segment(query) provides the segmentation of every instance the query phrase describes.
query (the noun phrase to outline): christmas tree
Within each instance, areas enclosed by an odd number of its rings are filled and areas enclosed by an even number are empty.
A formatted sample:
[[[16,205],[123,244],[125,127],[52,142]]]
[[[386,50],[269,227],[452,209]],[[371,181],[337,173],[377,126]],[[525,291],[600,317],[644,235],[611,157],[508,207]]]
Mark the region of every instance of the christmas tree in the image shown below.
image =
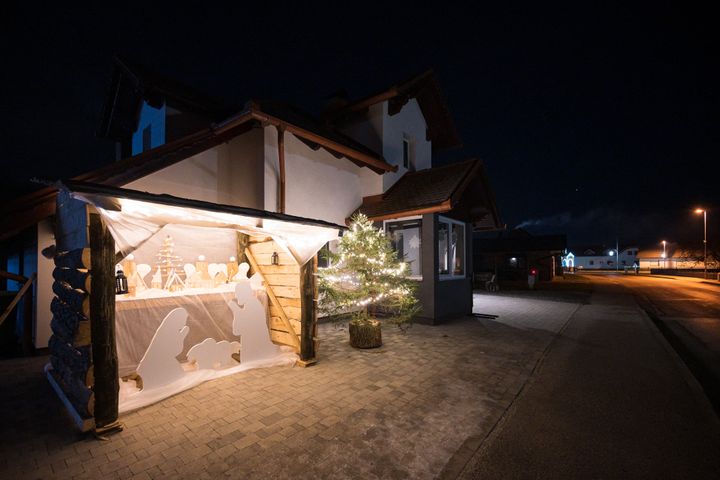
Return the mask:
[[[365,215],[360,214],[353,217],[350,229],[339,241],[337,251],[329,254],[330,267],[319,270],[320,309],[323,313],[334,315],[350,313],[353,317],[353,322],[368,322],[379,314],[401,327],[408,323],[419,309],[415,295],[416,283],[408,278],[408,265],[399,259],[388,238],[382,230],[374,227],[372,223]]]
[[[161,275],[161,284],[165,289],[174,290],[184,288],[184,283],[182,279],[184,272],[182,261],[180,257],[174,254],[174,241],[169,234],[164,240],[156,256],[157,261],[156,266]]]

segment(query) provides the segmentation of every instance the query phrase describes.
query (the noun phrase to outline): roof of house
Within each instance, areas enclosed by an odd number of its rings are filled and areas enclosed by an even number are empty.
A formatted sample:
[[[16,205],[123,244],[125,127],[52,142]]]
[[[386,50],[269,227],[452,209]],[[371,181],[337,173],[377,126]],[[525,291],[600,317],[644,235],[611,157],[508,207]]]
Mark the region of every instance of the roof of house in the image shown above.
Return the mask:
[[[239,110],[239,106],[213,97],[194,88],[160,74],[144,66],[116,55],[113,59],[113,71],[104,104],[97,136],[121,140],[136,130],[143,100],[157,109],[166,103],[172,106],[206,117],[209,125],[212,121],[218,121]]]
[[[359,113],[364,112],[371,106],[384,101],[389,101],[388,112],[391,116],[398,113],[411,98],[416,98],[427,124],[427,137],[431,141],[433,150],[461,147],[462,141],[456,127],[445,98],[434,71],[430,69],[409,79],[353,102],[344,102],[326,113],[326,117],[339,124],[353,118]]]
[[[606,256],[606,252],[609,250],[614,250],[614,247],[607,247],[604,245],[596,245],[578,245],[569,247],[568,250],[576,256]]]
[[[439,213],[448,212],[462,206],[467,217],[473,221],[480,222],[489,217],[490,221],[486,228],[491,229],[502,228],[492,192],[481,160],[472,159],[461,162],[414,172],[408,172],[383,194],[365,197],[357,212],[363,213],[373,220],[382,220],[429,213]],[[464,198],[471,191],[482,198]],[[469,189],[470,184],[474,187]]]
[[[97,183],[112,186],[121,186],[179,162],[222,143],[226,142],[260,124],[272,124],[285,131],[292,133],[315,148],[323,147],[336,156],[345,156],[359,166],[366,166],[379,173],[398,170],[377,154],[339,133],[321,129],[300,115],[267,103],[249,102],[243,111],[225,121],[131,157],[126,158],[72,178],[76,180]],[[50,186],[0,206],[0,214],[5,220],[3,231],[0,235],[0,239],[9,237],[51,215],[55,212],[56,187]]]

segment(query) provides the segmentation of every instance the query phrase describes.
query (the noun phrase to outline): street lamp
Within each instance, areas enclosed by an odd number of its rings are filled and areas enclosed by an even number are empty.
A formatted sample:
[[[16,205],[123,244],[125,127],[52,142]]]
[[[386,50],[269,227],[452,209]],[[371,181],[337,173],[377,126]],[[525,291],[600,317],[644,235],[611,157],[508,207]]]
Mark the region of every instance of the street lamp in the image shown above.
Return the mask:
[[[703,239],[704,251],[704,278],[707,279],[707,210],[699,208],[695,210],[696,215],[697,214],[703,213],[704,225],[704,235]]]
[[[661,242],[663,246],[663,251],[662,255],[663,261],[663,268],[666,268],[666,241],[664,240]]]

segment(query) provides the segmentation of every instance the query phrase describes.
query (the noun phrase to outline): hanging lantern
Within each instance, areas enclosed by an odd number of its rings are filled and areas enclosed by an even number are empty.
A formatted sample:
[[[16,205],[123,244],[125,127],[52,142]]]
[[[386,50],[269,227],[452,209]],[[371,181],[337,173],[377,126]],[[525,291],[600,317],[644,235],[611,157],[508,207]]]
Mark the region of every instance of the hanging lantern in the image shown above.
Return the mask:
[[[277,252],[273,252],[271,256],[271,261],[272,265],[278,265],[279,263],[279,256]]]
[[[122,270],[117,270],[115,280],[115,290],[116,294],[127,294],[129,290],[128,289],[128,282],[127,278]]]

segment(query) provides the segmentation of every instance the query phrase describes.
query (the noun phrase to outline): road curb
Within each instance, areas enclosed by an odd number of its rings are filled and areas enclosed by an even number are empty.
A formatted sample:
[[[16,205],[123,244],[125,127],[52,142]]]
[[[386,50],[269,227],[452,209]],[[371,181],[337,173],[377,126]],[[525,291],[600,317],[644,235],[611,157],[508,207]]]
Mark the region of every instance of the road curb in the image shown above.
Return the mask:
[[[564,323],[548,343],[536,361],[527,378],[511,401],[490,429],[485,435],[475,435],[468,437],[448,461],[443,469],[436,478],[440,480],[458,479],[465,471],[472,459],[482,448],[487,442],[501,431],[504,424],[515,409],[516,403],[527,389],[533,382],[536,374],[540,369],[553,346],[565,330],[574,316],[584,305],[580,303],[567,317]]]

